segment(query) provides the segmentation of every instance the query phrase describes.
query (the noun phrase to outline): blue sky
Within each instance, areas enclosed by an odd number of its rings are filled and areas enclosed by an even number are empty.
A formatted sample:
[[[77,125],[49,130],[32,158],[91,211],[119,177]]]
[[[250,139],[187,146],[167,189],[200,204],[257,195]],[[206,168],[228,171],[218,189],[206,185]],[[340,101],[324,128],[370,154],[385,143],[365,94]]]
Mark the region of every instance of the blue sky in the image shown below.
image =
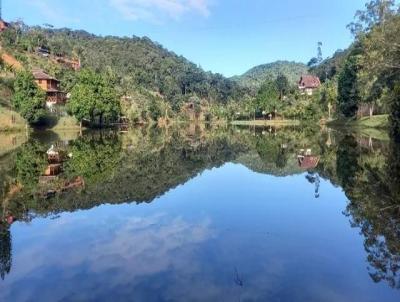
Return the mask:
[[[253,66],[282,59],[306,62],[316,54],[317,42],[322,40],[324,56],[329,56],[337,49],[347,47],[351,42],[352,38],[345,26],[352,21],[356,10],[364,7],[366,0],[309,0],[305,1],[283,0],[104,0],[3,0],[3,18],[8,21],[20,18],[29,25],[38,25],[49,23],[57,27],[66,27],[85,30],[99,35],[138,36],[147,36],[178,54],[184,56],[195,63],[201,65],[204,69],[230,76],[243,73]]]

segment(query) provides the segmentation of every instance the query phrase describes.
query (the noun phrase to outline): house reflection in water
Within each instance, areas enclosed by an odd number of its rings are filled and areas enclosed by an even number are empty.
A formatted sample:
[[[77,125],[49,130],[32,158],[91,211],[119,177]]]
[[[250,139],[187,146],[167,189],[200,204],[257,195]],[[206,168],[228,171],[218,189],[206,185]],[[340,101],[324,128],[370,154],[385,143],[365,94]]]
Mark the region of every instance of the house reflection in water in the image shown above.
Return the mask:
[[[312,155],[312,151],[311,149],[307,149],[307,150],[302,149],[297,157],[298,159],[298,163],[300,168],[304,170],[310,170],[314,169],[318,166],[320,159],[320,157],[318,156],[314,156]]]
[[[66,156],[66,152],[52,145],[46,153],[48,161],[48,165],[42,175],[39,179],[39,183],[42,187],[43,191],[43,197],[48,198],[53,196],[58,193],[64,192],[71,189],[79,188],[83,188],[85,184],[84,179],[79,176],[71,180],[66,180],[62,178],[63,168],[63,163],[68,159],[72,158],[72,153]]]
[[[41,184],[45,184],[54,180],[58,178],[56,177],[62,172],[62,168],[61,164],[51,164],[49,165],[48,165],[44,173],[39,179],[39,183]]]
[[[301,149],[298,156],[297,155],[299,167],[304,170],[309,171],[316,169],[319,163],[321,157],[312,155],[312,150],[310,149],[306,149],[308,150]],[[309,183],[314,184],[315,186],[315,198],[319,198],[320,196],[320,179],[319,175],[315,173],[309,172],[309,173],[306,177]]]
[[[64,159],[64,152],[63,152],[55,147],[53,144],[47,152],[48,162],[54,164],[60,164]]]

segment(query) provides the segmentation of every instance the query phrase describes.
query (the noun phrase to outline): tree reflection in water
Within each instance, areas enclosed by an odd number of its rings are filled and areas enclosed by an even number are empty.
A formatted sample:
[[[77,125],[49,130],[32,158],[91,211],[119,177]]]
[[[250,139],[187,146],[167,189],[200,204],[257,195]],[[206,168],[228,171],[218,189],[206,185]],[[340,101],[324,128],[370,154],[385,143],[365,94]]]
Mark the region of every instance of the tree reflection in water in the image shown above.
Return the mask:
[[[256,172],[281,177],[298,174],[304,175],[315,188],[315,198],[320,196],[320,178],[326,179],[343,188],[349,200],[345,213],[349,218],[353,227],[360,228],[365,239],[364,243],[369,265],[369,274],[375,282],[385,281],[393,288],[400,288],[400,146],[377,141],[372,149],[372,139],[363,144],[363,138],[354,135],[314,130],[281,129],[270,131],[225,128],[209,129],[200,126],[187,129],[136,129],[123,136],[112,133],[90,134],[64,144],[65,151],[72,157],[63,164],[63,171],[50,186],[54,189],[77,177],[82,177],[86,183],[84,188],[54,191],[61,192],[49,198],[43,198],[39,178],[46,164],[45,153],[49,146],[34,140],[25,144],[11,155],[16,159],[7,161],[7,168],[1,167],[0,176],[4,184],[0,192],[4,192],[2,211],[0,259],[0,271],[2,279],[11,270],[11,236],[9,228],[3,218],[10,214],[17,220],[28,221],[37,216],[48,216],[67,211],[89,209],[104,203],[119,204],[125,202],[151,202],[169,190],[188,181],[203,171],[231,162],[239,163]],[[298,156],[300,150],[312,150],[315,165],[299,165]]]
[[[9,273],[10,273],[12,262],[12,248],[11,233],[8,226],[4,225],[5,224],[0,223],[0,276],[4,281],[5,276]]]
[[[350,201],[349,202],[346,213],[350,218],[353,227],[358,227],[365,238],[364,244],[366,252],[368,253],[369,271],[371,278],[376,282],[386,281],[392,288],[400,288],[400,196],[399,192],[400,168],[400,146],[391,142],[387,155],[382,153],[382,150],[377,150],[372,153],[364,151],[360,154],[358,145],[351,144],[346,144],[345,148],[352,149],[345,154],[349,156],[345,160],[352,163],[352,167],[357,167],[357,169],[351,169],[352,173],[348,180],[350,185],[343,184],[347,195]]]

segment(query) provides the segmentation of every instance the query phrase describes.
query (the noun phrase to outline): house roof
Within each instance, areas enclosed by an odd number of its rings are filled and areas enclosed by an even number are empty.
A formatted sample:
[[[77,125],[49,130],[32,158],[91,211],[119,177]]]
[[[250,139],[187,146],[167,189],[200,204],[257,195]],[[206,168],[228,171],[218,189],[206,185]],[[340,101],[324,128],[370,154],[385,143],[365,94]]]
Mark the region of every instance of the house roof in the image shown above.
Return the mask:
[[[32,72],[35,79],[38,80],[51,80],[58,81],[57,79],[49,75],[42,70],[35,70]]]
[[[299,83],[300,86],[306,88],[318,88],[321,84],[320,80],[318,77],[311,75],[303,75],[300,80]]]

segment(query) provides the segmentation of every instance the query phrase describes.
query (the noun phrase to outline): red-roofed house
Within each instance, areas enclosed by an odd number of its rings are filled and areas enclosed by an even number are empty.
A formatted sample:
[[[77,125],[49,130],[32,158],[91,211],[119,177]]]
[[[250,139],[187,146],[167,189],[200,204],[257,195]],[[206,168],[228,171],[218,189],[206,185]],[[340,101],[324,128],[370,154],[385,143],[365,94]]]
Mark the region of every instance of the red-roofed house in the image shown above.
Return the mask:
[[[314,169],[318,166],[320,159],[320,157],[316,156],[300,156],[299,158],[298,156],[298,161],[300,168],[306,170],[310,170]]]
[[[321,85],[320,79],[318,77],[311,75],[303,75],[300,80],[299,83],[299,88],[302,94],[306,94],[310,96],[313,95],[314,90],[318,89]]]
[[[64,92],[60,91],[60,82],[56,78],[52,77],[41,70],[34,70],[33,75],[38,86],[46,92],[47,100],[47,106],[51,106],[55,104],[64,104],[66,100],[66,95]]]

